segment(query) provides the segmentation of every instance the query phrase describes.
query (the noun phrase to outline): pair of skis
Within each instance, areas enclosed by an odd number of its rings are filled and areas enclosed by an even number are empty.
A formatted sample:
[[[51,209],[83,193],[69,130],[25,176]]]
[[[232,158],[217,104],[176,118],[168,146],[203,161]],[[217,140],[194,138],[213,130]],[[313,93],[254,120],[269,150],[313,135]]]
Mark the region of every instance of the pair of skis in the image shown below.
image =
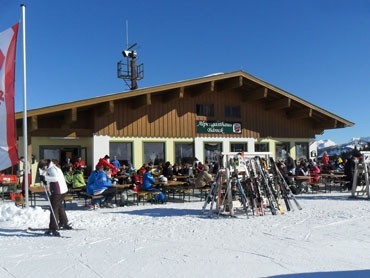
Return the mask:
[[[277,180],[278,185],[279,184],[282,196],[288,211],[293,210],[293,207],[290,201],[290,199],[292,199],[298,209],[301,210],[302,208],[299,203],[296,199],[280,170],[271,156],[270,159],[271,168]]]
[[[30,234],[34,236],[41,236],[50,237],[67,238],[71,238],[70,236],[58,235],[50,235],[46,233],[49,229],[47,228],[37,228],[29,227],[26,229],[26,233]],[[86,230],[84,229],[74,229],[76,228],[67,231],[75,231]]]

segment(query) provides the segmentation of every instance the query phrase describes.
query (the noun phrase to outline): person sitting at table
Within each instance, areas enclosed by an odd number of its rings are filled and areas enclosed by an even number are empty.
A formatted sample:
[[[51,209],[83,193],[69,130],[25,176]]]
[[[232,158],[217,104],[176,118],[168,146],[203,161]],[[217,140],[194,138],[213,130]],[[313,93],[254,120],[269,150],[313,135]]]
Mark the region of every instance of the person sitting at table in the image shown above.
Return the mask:
[[[279,161],[276,165],[282,177],[293,194],[300,194],[303,188],[303,185],[299,183],[296,184],[294,181],[292,173],[288,169],[284,162],[283,161]]]
[[[203,170],[200,171],[197,176],[195,182],[195,187],[197,188],[201,188],[206,186],[210,184],[213,180],[213,178],[211,174],[209,174],[209,167],[206,165],[204,165]]]
[[[297,193],[302,191],[307,193],[308,192],[309,184],[306,182],[310,179],[305,180],[299,179],[298,177],[303,176],[309,176],[309,172],[308,163],[305,159],[303,159],[298,162],[296,167],[295,170],[295,175],[297,178],[294,178],[295,182],[295,188],[291,188],[292,192],[294,191]]]
[[[178,176],[182,175],[182,172],[181,165],[180,165],[176,163],[173,165],[173,175]]]
[[[309,172],[308,165],[305,160],[302,160],[298,162],[295,170],[295,175],[298,176],[308,176]]]
[[[121,169],[122,171],[121,167],[122,167],[118,159],[117,160],[117,156],[114,156],[114,158],[110,163],[116,168],[117,174],[120,173]]]
[[[196,166],[195,171],[196,175],[197,175],[203,171],[206,165],[201,162],[198,162],[197,167]]]
[[[329,163],[330,158],[327,152],[325,151],[324,153],[321,161],[323,165],[328,165]]]
[[[172,179],[174,174],[173,175],[173,171],[171,163],[168,161],[167,161],[164,166],[162,170],[162,175],[168,179],[169,180],[171,180]]]
[[[73,181],[73,173],[74,173],[72,165],[68,165],[70,166],[67,166],[64,173],[64,177],[68,188],[69,190],[72,189]]]
[[[89,189],[94,195],[103,195],[105,199],[104,200],[101,204],[100,206],[103,207],[111,208],[115,207],[111,202],[114,197],[116,193],[116,189],[114,188],[112,183],[111,180],[112,169],[109,167],[103,166],[102,169],[97,171],[94,182]]]
[[[191,167],[190,164],[186,163],[182,165],[181,168],[181,175],[191,176],[189,175],[191,174],[190,171]]]
[[[309,175],[314,177],[309,181],[312,182],[318,182],[320,179],[321,178],[319,174],[321,173],[321,171],[319,167],[318,167],[316,162],[311,161],[309,164]]]
[[[72,181],[72,189],[76,189],[83,190],[86,188],[86,184],[84,176],[84,172],[83,170],[84,168],[79,167],[77,168],[76,168],[73,174]]]
[[[143,178],[141,188],[143,191],[147,191],[158,192],[155,196],[156,199],[155,200],[161,203],[163,203],[167,200],[167,196],[162,192],[155,186],[155,179],[151,172],[151,168],[150,167],[146,167],[145,169],[146,171],[143,176]]]
[[[86,168],[87,166],[86,167],[86,162],[83,160],[81,156],[79,156],[77,160],[77,161],[74,162],[73,165],[74,168]]]
[[[94,187],[95,181],[97,177],[100,170],[101,170],[100,168],[96,168],[95,170],[91,172],[87,180],[86,185],[86,192],[91,195],[94,195]],[[92,199],[90,205],[90,209],[95,209],[100,207],[100,203],[104,201],[104,197],[100,199]],[[102,165],[101,168],[103,167]]]
[[[115,176],[118,172],[114,165],[113,166],[110,162],[110,158],[109,155],[105,155],[104,158],[100,158],[96,166],[96,169],[103,167],[107,167],[111,169],[112,170],[111,173],[112,176]]]
[[[123,164],[121,169],[121,178],[119,182],[120,184],[125,183],[129,184],[133,182],[133,177],[136,172],[135,169],[131,163],[126,164],[128,165]]]

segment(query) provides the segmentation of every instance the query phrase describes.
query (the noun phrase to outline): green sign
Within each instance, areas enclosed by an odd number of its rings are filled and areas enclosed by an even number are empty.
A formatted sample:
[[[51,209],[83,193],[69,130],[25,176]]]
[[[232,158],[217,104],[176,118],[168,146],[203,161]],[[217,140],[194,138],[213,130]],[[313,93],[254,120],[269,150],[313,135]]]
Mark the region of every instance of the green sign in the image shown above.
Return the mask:
[[[196,124],[196,129],[197,133],[211,133],[232,134],[240,134],[242,130],[241,125],[242,124],[237,122],[237,123],[218,121],[197,121]]]

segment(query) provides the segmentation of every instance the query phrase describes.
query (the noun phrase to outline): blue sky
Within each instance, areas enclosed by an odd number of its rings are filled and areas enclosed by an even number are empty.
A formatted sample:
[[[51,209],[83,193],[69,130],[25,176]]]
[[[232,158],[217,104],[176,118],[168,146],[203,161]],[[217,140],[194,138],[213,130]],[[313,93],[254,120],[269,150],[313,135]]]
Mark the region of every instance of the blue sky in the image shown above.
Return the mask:
[[[242,70],[348,120],[355,123],[355,127],[328,131],[316,139],[330,139],[338,143],[345,143],[353,137],[370,136],[368,105],[370,101],[370,1],[362,0],[351,1],[337,0],[231,0],[227,1],[197,0],[178,1],[168,0],[143,0],[139,1],[109,0],[18,1],[12,0],[0,0],[0,31],[5,30],[21,18],[21,3],[26,4],[27,84],[27,108],[31,109],[126,91],[128,87],[116,74],[117,61],[123,60],[121,52],[129,44],[137,43],[138,63],[144,63],[144,79],[139,82],[139,88],[147,87],[196,78],[215,73]],[[16,94],[16,111],[23,111],[23,87],[22,38],[21,31],[18,38]],[[126,31],[126,22],[128,22],[128,35]]]

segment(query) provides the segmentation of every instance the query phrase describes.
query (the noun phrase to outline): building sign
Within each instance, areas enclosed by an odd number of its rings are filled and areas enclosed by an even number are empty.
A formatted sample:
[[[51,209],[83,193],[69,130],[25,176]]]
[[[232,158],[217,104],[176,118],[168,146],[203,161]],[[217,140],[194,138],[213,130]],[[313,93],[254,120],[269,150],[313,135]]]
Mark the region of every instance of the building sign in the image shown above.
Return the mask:
[[[241,127],[241,123],[237,123],[218,121],[197,121],[196,124],[196,129],[197,133],[211,133],[232,134],[240,134],[242,129]]]

